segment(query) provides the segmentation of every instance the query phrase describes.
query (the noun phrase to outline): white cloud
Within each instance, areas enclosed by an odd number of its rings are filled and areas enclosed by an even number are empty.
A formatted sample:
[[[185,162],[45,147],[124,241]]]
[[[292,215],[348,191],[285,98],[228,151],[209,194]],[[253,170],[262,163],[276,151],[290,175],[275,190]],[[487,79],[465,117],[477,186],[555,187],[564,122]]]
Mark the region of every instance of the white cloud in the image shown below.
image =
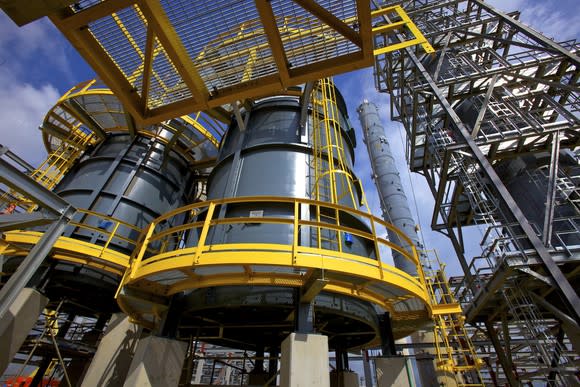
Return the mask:
[[[69,76],[72,72],[67,57],[68,44],[64,40],[61,35],[51,22],[45,18],[20,27],[16,26],[4,13],[0,12],[0,56],[0,65],[12,72],[13,76],[23,79],[37,75],[30,73],[30,67],[37,64],[45,71],[57,71],[62,75],[68,76],[71,84],[77,83]]]
[[[46,158],[46,154],[42,141],[42,137],[38,127],[42,122],[45,115],[58,99],[60,94],[55,86],[46,82],[37,82],[38,79],[46,79],[46,73],[39,77],[35,74],[30,73],[30,66],[38,65],[46,71],[57,71],[67,74],[69,66],[66,60],[65,47],[56,30],[45,20],[35,22],[21,28],[17,27],[6,15],[0,12],[0,82],[0,118],[0,143],[6,146],[23,158],[36,166]]]
[[[47,157],[42,141],[41,133],[38,128],[48,110],[52,107],[59,97],[59,92],[54,86],[47,84],[37,87],[11,79],[8,73],[0,71],[0,107],[0,129],[1,143],[32,164],[37,165]]]
[[[575,5],[563,1],[553,0],[542,1],[522,0],[489,0],[485,2],[504,12],[509,12],[519,10],[521,13],[519,20],[550,38],[560,41],[571,39],[578,39],[580,36],[580,16]]]

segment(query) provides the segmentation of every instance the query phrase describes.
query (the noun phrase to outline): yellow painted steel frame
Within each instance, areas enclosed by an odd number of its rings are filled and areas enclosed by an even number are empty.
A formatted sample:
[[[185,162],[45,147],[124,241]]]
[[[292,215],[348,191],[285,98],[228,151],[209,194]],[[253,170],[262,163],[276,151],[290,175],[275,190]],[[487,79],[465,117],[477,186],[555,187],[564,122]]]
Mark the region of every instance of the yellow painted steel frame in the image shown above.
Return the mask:
[[[411,246],[411,242],[400,230],[367,213],[338,205],[306,199],[256,196],[215,200],[182,207],[156,219],[141,236],[142,243],[133,256],[131,266],[125,275],[118,296],[120,306],[136,320],[146,324],[151,321],[144,318],[144,314],[155,314],[150,310],[139,310],[123,297],[123,287],[159,296],[168,296],[183,291],[212,286],[241,285],[302,287],[313,270],[321,269],[328,281],[323,290],[349,296],[371,302],[389,311],[395,322],[425,320],[431,315],[431,308],[423,279],[410,276],[381,260],[381,250],[395,250],[418,266],[417,250],[408,251],[375,234],[344,226],[338,221],[334,224],[313,220],[301,220],[299,213],[301,205],[309,205],[317,215],[322,211],[344,212],[373,224],[373,229],[379,226],[392,230]],[[240,225],[259,224],[286,224],[293,229],[293,244],[244,243],[207,245],[206,240],[209,233],[216,225]],[[378,246],[375,250],[377,260],[353,254],[321,248],[301,246],[299,242],[299,232],[306,227],[315,230],[330,230],[340,233],[349,233],[359,238],[368,240],[370,245]],[[241,217],[217,219],[215,215],[219,206],[237,203],[285,203],[294,207],[294,218],[270,217]],[[172,218],[185,215],[190,221],[182,225],[170,227]],[[186,246],[184,242],[193,233],[199,234],[197,246]],[[213,274],[200,274],[213,267],[220,268]],[[195,215],[204,212],[204,220],[196,221]]]
[[[423,263],[428,269],[425,274],[427,288],[433,310],[435,346],[435,354],[437,358],[437,369],[454,375],[460,385],[464,385],[461,377],[463,373],[468,373],[472,379],[477,376],[481,383],[470,383],[469,386],[485,386],[479,371],[484,363],[478,356],[475,348],[465,328],[465,318],[459,304],[456,299],[445,274],[445,266],[439,258],[436,251],[431,250],[421,253]]]
[[[134,231],[137,235],[141,233],[141,229],[115,218],[78,208],[76,217],[80,215],[81,221],[70,221],[69,225],[101,236],[104,242],[102,246],[72,238],[60,236],[55,244],[50,256],[54,259],[81,264],[113,273],[121,276],[129,266],[130,256],[111,248],[111,243],[122,242],[130,246],[137,246],[137,240],[129,239],[119,234],[122,229]],[[42,237],[42,232],[32,231],[9,231],[4,233],[1,240],[2,254],[13,256],[25,256],[28,252]],[[101,221],[111,222],[112,226],[110,231],[94,226]]]
[[[110,120],[118,125],[107,127],[100,127],[105,132],[130,132],[148,137],[154,137],[163,144],[169,142],[165,137],[160,135],[160,130],[166,130],[178,136],[180,141],[185,145],[186,149],[193,149],[205,140],[217,149],[219,145],[220,138],[216,138],[208,128],[221,137],[224,131],[221,125],[217,120],[204,116],[199,112],[192,116],[186,115],[178,117],[202,136],[200,143],[173,128],[170,123],[155,123],[160,129],[156,131],[150,127],[136,126],[115,94],[109,89],[95,80],[91,80],[82,83],[72,88],[60,98],[56,105],[47,113],[43,126],[43,137],[46,148],[50,151],[52,147],[50,129],[57,125],[56,129],[75,136],[81,137],[86,136],[87,131],[91,131],[91,125],[87,124],[86,119],[70,108],[70,101],[76,100],[83,101],[83,97],[91,96],[105,98],[110,97],[119,102],[115,111],[103,101],[103,110],[97,114],[124,115],[123,123],[119,124],[117,120]],[[99,137],[93,134],[93,144],[99,141]],[[184,156],[192,160],[192,156],[185,150]],[[72,142],[70,146],[76,146]],[[94,115],[98,113],[90,112]]]
[[[207,12],[206,19],[192,8],[190,13],[183,4],[178,11],[172,3],[158,0],[106,0],[93,4],[83,4],[86,8],[71,6],[49,16],[54,23],[111,89],[138,123],[148,125],[195,111],[219,109],[236,101],[276,94],[291,86],[373,65],[373,53],[394,50],[420,43],[428,53],[432,50],[401,7],[389,7],[386,12],[394,11],[402,20],[373,31],[370,0],[344,0],[331,10],[323,7],[313,0],[294,0],[282,5],[275,5],[267,0],[254,0],[243,5],[251,8],[239,13],[229,4],[211,4],[220,14]],[[391,47],[375,47],[372,34],[385,34],[404,29],[415,37],[404,43],[396,43]],[[224,26],[230,26],[226,33],[215,33]],[[189,2],[190,7],[201,7],[197,2]],[[198,48],[199,40],[205,44],[205,48]],[[218,22],[221,28],[212,28]]]
[[[379,44],[383,47],[375,47],[372,53],[376,56],[399,50],[416,45],[420,45],[426,53],[430,54],[436,52],[421,32],[409,17],[401,6],[396,5],[379,9],[371,12],[371,17],[373,20],[372,34],[375,39],[375,45]],[[381,44],[381,39],[376,39],[377,36],[392,36],[395,32],[402,36],[411,35],[410,39],[391,44],[386,44],[384,39]],[[388,23],[384,22],[384,16],[391,16],[398,21]],[[383,19],[377,25],[373,22],[379,18]]]

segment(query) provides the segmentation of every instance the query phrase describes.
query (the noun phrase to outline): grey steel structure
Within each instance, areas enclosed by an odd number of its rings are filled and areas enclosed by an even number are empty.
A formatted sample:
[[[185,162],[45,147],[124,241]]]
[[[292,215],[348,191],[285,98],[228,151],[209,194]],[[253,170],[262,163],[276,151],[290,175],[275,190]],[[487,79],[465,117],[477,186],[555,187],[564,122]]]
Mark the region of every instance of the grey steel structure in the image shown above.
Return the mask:
[[[489,384],[515,386],[526,382],[547,381],[552,385],[570,385],[578,382],[580,302],[576,289],[580,289],[580,247],[578,240],[580,221],[578,179],[578,154],[574,152],[579,144],[580,72],[579,45],[572,41],[557,43],[518,21],[519,12],[505,14],[478,0],[442,1],[403,1],[403,7],[438,52],[430,57],[414,47],[377,57],[375,67],[377,89],[390,93],[392,118],[403,123],[407,136],[407,155],[411,170],[425,176],[435,199],[432,227],[450,237],[464,272],[463,278],[455,279],[456,291],[462,303],[469,323],[474,327],[474,342],[480,341],[479,349],[488,366],[487,375]],[[465,227],[480,227],[483,236],[480,242],[464,239]],[[481,254],[474,257],[464,256],[465,243],[481,243]],[[388,1],[381,5],[400,3]]]

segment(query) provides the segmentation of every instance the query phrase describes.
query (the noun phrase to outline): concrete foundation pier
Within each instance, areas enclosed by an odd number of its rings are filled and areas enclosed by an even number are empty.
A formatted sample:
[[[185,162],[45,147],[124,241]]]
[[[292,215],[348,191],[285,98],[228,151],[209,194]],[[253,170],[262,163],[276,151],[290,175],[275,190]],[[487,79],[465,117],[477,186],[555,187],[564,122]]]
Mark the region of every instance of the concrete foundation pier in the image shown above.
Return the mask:
[[[35,324],[43,310],[48,303],[49,299],[36,290],[31,288],[24,288],[10,307],[8,312],[0,321],[0,375],[4,372],[16,354],[22,344]]]
[[[410,374],[407,369],[407,361],[405,357],[387,357],[383,358],[379,358],[375,359],[375,367],[376,371],[377,387],[389,387],[393,386],[402,387],[409,387],[413,386],[409,379]]]
[[[141,328],[135,324],[131,323],[126,315],[122,313],[117,313],[112,316],[93,359],[83,379],[81,387],[102,386],[122,386],[126,379],[132,359],[141,335]]]
[[[350,371],[341,371],[337,372],[330,372],[330,387],[358,387],[360,386],[359,382],[359,378],[357,373]]]
[[[172,339],[154,336],[150,336],[140,340],[137,346],[124,387],[176,387],[178,386],[187,350],[188,343]]]
[[[330,387],[330,376],[328,352],[328,338],[322,335],[312,334],[291,333],[282,343],[280,378],[280,387],[312,386],[323,387]]]

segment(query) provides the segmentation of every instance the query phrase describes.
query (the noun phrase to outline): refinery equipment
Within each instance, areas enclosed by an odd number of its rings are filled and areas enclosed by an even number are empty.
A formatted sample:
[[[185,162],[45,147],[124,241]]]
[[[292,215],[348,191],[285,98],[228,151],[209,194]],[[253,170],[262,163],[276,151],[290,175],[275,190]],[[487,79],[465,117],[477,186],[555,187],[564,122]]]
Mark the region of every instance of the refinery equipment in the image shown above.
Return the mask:
[[[65,326],[84,316],[97,319],[96,329],[102,329],[111,314],[119,310],[114,301],[114,296],[142,228],[158,216],[206,195],[200,182],[207,165],[215,158],[218,141],[207,128],[219,129],[212,120],[204,121],[204,117],[183,117],[136,130],[116,97],[104,86],[94,81],[79,84],[65,94],[47,114],[41,128],[48,157],[37,169],[27,165],[8,152],[2,165],[8,179],[5,184],[15,187],[5,191],[1,198],[4,208],[10,208],[11,215],[3,225],[2,252],[3,256],[3,278],[10,278],[33,247],[41,245],[44,234],[54,233],[54,229],[44,226],[51,218],[45,214],[37,216],[36,208],[55,200],[55,193],[64,203],[61,207],[72,205],[75,210],[66,226],[62,225],[53,246],[47,246],[44,255],[49,254],[50,258],[32,265],[38,267],[33,277],[20,280],[43,293],[32,290],[28,297],[38,298],[39,311],[29,313],[28,320],[21,318],[15,322],[18,326],[3,343],[6,347],[0,367],[4,370],[33,326],[43,307],[59,313],[55,320],[61,320],[59,331],[63,338],[67,333]],[[18,189],[18,180],[26,179],[26,174],[37,195],[31,200]],[[12,296],[8,284],[3,290],[3,301]],[[52,355],[46,355],[48,360],[44,363],[48,367]],[[52,352],[52,343],[48,343],[48,352]],[[39,348],[40,354],[47,349]]]
[[[504,14],[481,0],[351,1],[274,0],[198,2],[146,0],[31,1],[27,6],[8,0],[0,7],[20,26],[47,15],[111,90],[92,82],[72,89],[48,114],[41,128],[49,158],[37,169],[3,148],[0,155],[4,185],[1,253],[6,259],[0,302],[1,329],[7,326],[9,306],[23,326],[0,365],[8,364],[45,306],[49,306],[38,321],[56,349],[40,359],[36,382],[62,358],[57,339],[64,339],[79,315],[92,317],[89,330],[98,333],[118,306],[131,320],[115,314],[84,378],[84,385],[136,384],[185,385],[204,380],[234,380],[240,383],[298,385],[300,375],[328,386],[328,349],[335,351],[334,384],[359,385],[349,370],[348,351],[380,347],[384,356],[397,354],[395,340],[434,323],[433,343],[413,343],[414,347],[434,346],[435,368],[460,385],[577,384],[580,343],[578,167],[580,48],[574,40],[557,44],[519,21],[519,13]],[[377,90],[390,94],[391,116],[405,127],[409,168],[424,175],[435,199],[432,228],[449,236],[464,274],[449,283],[420,244],[397,178],[376,110],[368,103],[359,108],[386,221],[371,216],[354,165],[355,138],[344,99],[329,76],[373,65]],[[405,372],[399,357],[376,360],[378,385],[387,385]],[[221,353],[208,378],[199,354],[213,351],[216,345],[237,348],[235,354]],[[481,255],[469,256],[465,248],[474,229],[481,231]],[[253,370],[247,376],[247,352],[253,353]],[[86,302],[90,292],[99,292],[98,303]],[[56,329],[57,316],[73,316]],[[394,267],[381,259],[392,250]],[[131,347],[132,361],[117,355]],[[24,312],[35,301],[35,312]]]

